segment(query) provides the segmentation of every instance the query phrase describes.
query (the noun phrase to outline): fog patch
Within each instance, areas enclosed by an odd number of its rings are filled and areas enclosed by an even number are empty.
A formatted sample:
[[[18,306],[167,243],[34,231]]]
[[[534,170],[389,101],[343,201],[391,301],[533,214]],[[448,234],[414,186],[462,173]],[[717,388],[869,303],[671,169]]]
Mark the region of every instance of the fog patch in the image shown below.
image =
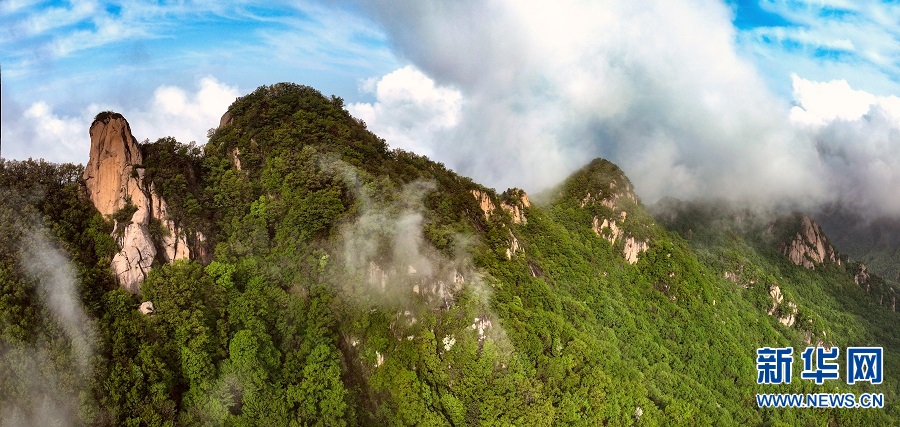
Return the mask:
[[[335,255],[337,267],[329,279],[346,296],[364,310],[379,310],[392,315],[394,332],[398,339],[409,339],[421,327],[420,318],[453,311],[462,302],[466,309],[457,313],[472,313],[472,318],[463,319],[462,330],[446,331],[459,338],[461,333],[472,333],[480,343],[489,337],[506,354],[513,353],[513,348],[501,326],[500,318],[489,308],[493,290],[490,278],[474,267],[470,250],[479,243],[476,236],[461,234],[454,235],[451,253],[436,249],[424,235],[428,214],[424,199],[439,188],[432,181],[415,181],[401,185],[394,191],[375,190],[372,183],[364,184],[360,171],[340,161],[331,161],[324,167],[341,176],[356,198],[356,216],[340,228]],[[446,336],[436,336],[440,342]],[[487,328],[480,324],[486,320]]]
[[[449,306],[454,300],[454,294],[462,289],[467,280],[474,281],[477,277],[468,260],[464,256],[450,257],[440,252],[426,241],[423,232],[425,222],[423,199],[425,195],[436,190],[434,182],[416,181],[403,186],[399,194],[389,200],[377,201],[361,191],[356,191],[360,209],[358,218],[340,229],[341,243],[340,261],[345,273],[354,279],[343,283],[344,290],[357,297],[361,297],[384,307],[408,306],[415,300],[423,301],[432,306]]]
[[[86,313],[79,296],[76,272],[65,253],[48,237],[48,232],[39,227],[21,229],[18,241],[19,251],[18,261],[24,272],[29,285],[33,285],[42,306],[46,324],[54,339],[49,339],[43,334],[39,334],[34,343],[26,344],[4,343],[0,349],[0,370],[11,383],[3,385],[15,390],[15,394],[7,395],[0,412],[0,424],[5,425],[35,425],[60,426],[77,425],[81,419],[90,415],[82,412],[93,407],[89,387],[92,375],[92,360],[95,353],[96,330],[94,322]]]

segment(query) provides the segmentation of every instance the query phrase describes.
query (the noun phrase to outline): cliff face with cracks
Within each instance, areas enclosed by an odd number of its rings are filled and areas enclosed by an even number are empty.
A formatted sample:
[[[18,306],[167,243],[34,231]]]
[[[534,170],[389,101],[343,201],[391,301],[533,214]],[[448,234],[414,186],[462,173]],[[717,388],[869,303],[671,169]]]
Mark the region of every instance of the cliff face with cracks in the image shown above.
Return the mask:
[[[782,242],[779,248],[781,253],[790,259],[793,264],[809,269],[828,263],[841,264],[841,260],[818,224],[810,216],[803,215],[800,220],[799,225],[789,241]]]
[[[98,115],[90,128],[91,145],[90,158],[83,175],[88,196],[100,213],[115,221],[114,233],[119,249],[112,261],[112,268],[119,284],[132,292],[137,293],[155,259],[167,262],[188,258],[192,255],[184,231],[168,217],[168,205],[165,200],[158,196],[152,185],[144,179],[143,160],[140,147],[131,132],[129,124],[121,114],[105,112]],[[152,226],[160,226],[162,230],[161,236],[155,241],[150,231]],[[204,237],[197,232],[195,239],[202,241]]]

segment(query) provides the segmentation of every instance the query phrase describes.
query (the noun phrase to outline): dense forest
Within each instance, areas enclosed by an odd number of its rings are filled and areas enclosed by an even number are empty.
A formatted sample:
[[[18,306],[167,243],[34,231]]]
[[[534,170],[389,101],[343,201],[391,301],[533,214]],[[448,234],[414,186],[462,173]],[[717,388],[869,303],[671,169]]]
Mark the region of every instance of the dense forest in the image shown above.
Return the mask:
[[[634,194],[631,183],[614,163],[595,159],[554,188],[528,198],[520,189],[496,192],[425,157],[390,147],[343,108],[343,101],[305,86],[284,83],[260,88],[232,103],[226,118],[201,147],[167,138],[141,143],[143,177],[168,204],[168,215],[186,233],[202,233],[203,256],[171,262],[156,259],[137,296],[119,287],[109,265],[118,248],[115,229],[135,212],[131,209],[103,217],[85,194],[81,165],[0,160],[0,425],[883,425],[898,420],[899,318],[882,296],[892,295],[894,284],[874,275],[868,288],[853,281],[860,265],[846,258],[810,269],[795,265],[779,251],[779,243],[795,229],[798,217],[711,202],[664,201],[648,210]],[[757,385],[756,350],[760,348],[817,345],[885,347],[884,384],[802,381],[776,385]],[[758,409],[756,393],[827,393],[885,393],[884,409]],[[137,310],[144,300],[154,303],[152,314]]]

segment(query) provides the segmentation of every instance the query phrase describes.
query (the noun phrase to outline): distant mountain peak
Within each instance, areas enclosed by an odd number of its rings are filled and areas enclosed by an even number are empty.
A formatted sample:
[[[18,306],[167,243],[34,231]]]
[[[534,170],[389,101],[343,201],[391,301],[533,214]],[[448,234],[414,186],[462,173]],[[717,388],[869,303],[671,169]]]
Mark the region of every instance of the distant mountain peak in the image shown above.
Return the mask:
[[[794,215],[795,226],[788,238],[779,244],[779,251],[784,255],[794,264],[809,269],[814,269],[819,266],[829,263],[843,264],[840,257],[819,225],[809,215]]]

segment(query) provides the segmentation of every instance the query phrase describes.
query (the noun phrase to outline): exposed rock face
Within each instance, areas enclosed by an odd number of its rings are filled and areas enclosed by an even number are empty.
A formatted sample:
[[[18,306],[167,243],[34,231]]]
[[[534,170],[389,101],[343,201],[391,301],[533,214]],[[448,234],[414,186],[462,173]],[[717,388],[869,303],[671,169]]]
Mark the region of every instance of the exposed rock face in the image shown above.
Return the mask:
[[[479,202],[480,207],[484,214],[486,219],[489,219],[496,209],[496,207],[491,199],[490,195],[486,192],[476,189],[472,189],[471,193],[475,199]]]
[[[526,193],[522,190],[518,189],[509,189],[504,195],[505,200],[499,204],[504,212],[508,213],[515,224],[527,224],[527,219],[524,212],[531,204]],[[494,203],[489,193],[478,189],[472,189],[471,193],[478,203],[481,210],[485,216],[485,219],[490,219],[497,211],[497,207]]]
[[[227,126],[225,125],[231,124],[234,120],[230,111],[226,111],[221,118],[220,121],[219,127],[221,128]]]
[[[630,183],[626,180],[622,180],[609,182],[609,188],[594,194],[587,192],[580,202],[581,208],[590,207],[596,203],[612,211],[617,217],[602,218],[594,215],[592,227],[595,233],[611,242],[615,246],[619,240],[623,242],[623,255],[630,264],[635,264],[641,254],[649,249],[649,243],[636,238],[627,231],[625,225],[628,214],[625,208],[632,204],[637,205],[639,202]]]
[[[729,280],[736,284],[737,284],[746,289],[757,282],[755,279],[751,279],[748,281],[744,281],[739,274],[731,271],[727,271],[724,273],[724,277]]]
[[[242,165],[240,159],[240,151],[238,147],[234,147],[231,152],[232,165],[233,164],[235,168],[235,169],[239,171],[242,170]]]
[[[629,182],[621,190],[615,181],[609,183],[609,195],[598,194],[592,195],[589,191],[581,201],[581,207],[584,207],[598,200],[605,207],[615,210],[620,209],[621,204],[620,200],[627,200],[635,204],[638,204],[638,200]]]
[[[450,351],[455,344],[456,340],[452,335],[448,335],[443,338],[442,341],[444,348],[445,351]]]
[[[506,252],[507,260],[511,260],[513,256],[518,252],[523,251],[524,253],[524,250],[514,234],[510,230],[509,235],[509,246]]]
[[[119,284],[132,292],[137,293],[158,254],[157,247],[152,238],[149,230],[150,220],[157,220],[166,229],[160,245],[163,250],[161,257],[167,262],[190,257],[191,253],[184,232],[168,217],[168,204],[155,193],[153,186],[144,182],[144,170],[140,166],[143,161],[139,145],[131,132],[128,122],[119,113],[100,113],[90,127],[91,145],[90,158],[83,175],[89,197],[100,213],[106,216],[113,216],[127,206],[135,210],[131,218],[116,223],[114,233],[120,250],[112,259],[112,267]],[[199,233],[195,236],[199,241],[204,239]]]
[[[140,165],[143,161],[136,139],[132,135],[129,124],[120,114],[101,113],[91,126],[89,131],[91,140],[90,158],[83,175],[91,200],[102,215],[111,215],[123,207],[127,198],[131,198],[135,204],[142,194],[138,186],[138,180],[131,175],[134,165]]]
[[[857,272],[854,277],[854,281],[857,285],[865,287],[866,291],[870,291],[870,286],[869,282],[870,276],[868,272],[867,268],[865,264],[860,263],[859,268]]]
[[[795,303],[789,300],[786,304],[783,304],[783,296],[779,286],[775,284],[771,284],[769,291],[769,294],[772,299],[773,305],[768,311],[769,314],[777,317],[780,323],[787,327],[793,326],[796,321],[796,317],[798,313],[798,309]],[[780,315],[778,312],[780,308]]]
[[[527,224],[527,218],[524,213],[525,209],[530,207],[531,203],[527,195],[524,190],[513,188],[504,193],[507,197],[501,204],[502,209],[509,214],[514,224]]]
[[[600,221],[599,217],[594,216],[592,227],[593,231],[614,245],[620,240],[624,241],[623,255],[630,264],[634,264],[638,261],[639,255],[649,249],[649,245],[645,241],[637,239],[630,235],[626,235],[624,225],[627,218],[627,212],[621,210],[618,220],[612,220],[604,219]]]
[[[630,236],[625,239],[625,246],[623,250],[623,254],[626,260],[631,264],[635,264],[638,260],[640,254],[648,250],[649,246],[646,242],[638,240]]]
[[[401,266],[388,266],[384,268],[373,261],[369,261],[366,280],[371,289],[382,293],[397,292],[410,292],[421,297],[426,301],[432,304],[448,307],[455,301],[454,293],[460,292],[465,283],[465,278],[461,272],[454,268],[440,269],[439,271],[419,272],[413,265]]]
[[[149,315],[154,313],[155,312],[155,308],[152,302],[153,301],[145,301],[140,304],[139,309],[140,312],[145,315]]]
[[[479,341],[480,342],[484,341],[486,336],[486,332],[494,328],[493,327],[491,320],[486,317],[476,317],[473,321],[471,328],[477,332]]]
[[[191,258],[191,254],[185,233],[170,218],[166,201],[157,195],[157,194],[151,182],[150,189],[151,215],[155,219],[161,221],[167,232],[162,239],[162,246],[164,250],[164,259],[168,262],[172,262],[176,260]],[[199,233],[195,236],[197,240],[202,241],[203,237]]]
[[[601,224],[599,218],[595,216],[593,219],[592,229],[599,235],[607,239],[613,244],[622,237],[624,233],[624,229],[620,228],[616,221],[610,221],[604,218]],[[627,217],[627,213],[623,211],[620,214],[620,219],[619,223],[623,223]]]
[[[126,226],[123,239],[117,240],[120,250],[114,257],[112,261],[112,267],[119,284],[133,293],[138,293],[141,285],[149,272],[157,252],[146,226],[133,222]]]
[[[841,262],[834,249],[829,243],[822,230],[817,223],[805,214],[801,219],[799,229],[790,241],[781,244],[780,249],[781,253],[789,258],[792,263],[808,269],[813,269],[817,266],[822,265],[828,262],[840,264]]]

